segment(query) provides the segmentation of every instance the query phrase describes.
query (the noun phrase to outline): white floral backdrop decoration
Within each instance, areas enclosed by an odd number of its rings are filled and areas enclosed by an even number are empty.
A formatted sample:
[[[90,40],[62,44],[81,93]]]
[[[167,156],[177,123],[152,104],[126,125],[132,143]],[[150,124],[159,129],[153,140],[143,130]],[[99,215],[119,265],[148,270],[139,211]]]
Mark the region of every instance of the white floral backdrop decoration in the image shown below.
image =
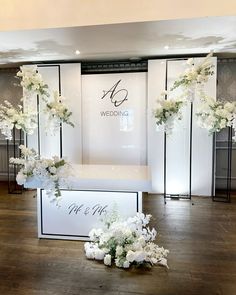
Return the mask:
[[[20,105],[14,107],[7,101],[0,105],[0,129],[5,138],[11,140],[12,138],[12,132],[13,128],[22,129],[27,134],[32,134],[37,127],[37,111],[34,103],[35,95],[38,95],[44,104],[44,113],[46,113],[48,118],[48,124],[46,124],[49,132],[54,133],[60,128],[60,124],[65,123],[75,127],[71,121],[72,113],[65,102],[65,98],[61,96],[56,92],[54,92],[54,96],[52,101],[50,101],[50,90],[48,86],[44,81],[42,75],[38,71],[37,66],[22,66],[17,73],[17,77],[21,80],[20,84],[23,88],[24,95],[22,99],[24,107]]]
[[[205,93],[203,89],[204,85],[214,73],[214,66],[210,60],[213,54],[211,51],[199,64],[195,64],[193,57],[187,60],[187,68],[185,72],[180,75],[169,91],[173,91],[177,88],[181,87],[183,91],[182,95],[172,100],[168,100],[168,93],[162,94],[162,98],[157,100],[157,107],[153,112],[157,126],[163,125],[167,135],[171,135],[176,121],[182,119],[182,108],[188,102],[193,102],[196,94],[199,96],[200,100],[196,114],[197,120],[199,126],[206,129],[211,134],[214,132],[218,132],[227,127],[232,127],[234,130],[234,135],[236,132],[236,107],[235,102],[220,100],[216,101]],[[236,140],[236,136],[235,134],[232,140]]]

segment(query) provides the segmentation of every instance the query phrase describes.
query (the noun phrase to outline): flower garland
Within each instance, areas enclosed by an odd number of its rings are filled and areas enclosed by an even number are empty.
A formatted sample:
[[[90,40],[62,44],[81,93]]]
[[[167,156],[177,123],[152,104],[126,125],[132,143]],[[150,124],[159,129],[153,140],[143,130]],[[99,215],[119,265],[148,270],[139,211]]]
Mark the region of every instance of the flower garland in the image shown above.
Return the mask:
[[[28,134],[33,134],[34,131],[37,126],[37,112],[34,111],[29,108],[24,109],[24,111],[22,105],[18,105],[15,109],[12,104],[6,100],[5,99],[4,104],[0,104],[0,129],[2,133],[6,138],[6,139],[11,140],[12,138],[12,130],[15,126],[17,130],[18,129],[21,129]]]
[[[60,128],[60,123],[62,122],[74,127],[74,125],[70,120],[72,113],[68,108],[66,104],[65,103],[65,98],[59,95],[58,91],[54,91],[53,96],[53,101],[46,104],[45,112],[48,116],[49,125],[48,125],[50,130],[54,133]]]
[[[45,189],[49,197],[52,197],[52,201],[56,201],[57,205],[60,199],[61,195],[60,188],[61,185],[66,185],[66,180],[71,174],[71,169],[69,164],[65,160],[55,156],[51,159],[40,159],[34,150],[28,148],[21,144],[19,147],[21,151],[21,158],[10,158],[10,163],[17,165],[21,168],[17,175],[16,180],[19,185],[23,185],[32,177],[36,177],[41,183],[41,188]]]
[[[156,118],[156,122],[157,126],[161,126],[162,125],[164,126],[164,130],[168,136],[169,135],[172,134],[172,129],[173,131],[175,121],[177,120],[181,120],[182,118],[182,108],[185,103],[184,100],[180,99],[174,99],[168,100],[164,98],[166,98],[168,94],[166,91],[161,94],[161,98],[157,100],[158,105],[157,106],[153,113],[155,118]]]
[[[128,268],[135,264],[137,266],[142,265],[162,265],[168,267],[166,258],[169,252],[169,251],[153,243],[157,233],[155,229],[150,229],[148,225],[152,215],[145,215],[142,213],[137,213],[137,215],[126,220],[122,220],[114,211],[111,215],[106,217],[104,223],[104,228],[92,229],[89,234],[91,242],[86,242],[84,246],[86,257],[89,259],[102,260],[106,266],[111,266],[113,261],[118,268]]]
[[[236,103],[234,102],[215,101],[212,97],[204,96],[197,112],[196,115],[198,118],[198,122],[199,126],[208,130],[210,134],[215,133],[213,132],[218,132],[227,127],[233,126],[233,121],[235,117],[236,111]]]
[[[183,96],[187,97],[190,101],[193,101],[194,97],[195,89],[197,89],[200,93],[200,95],[203,95],[204,93],[201,88],[202,85],[208,81],[209,77],[213,75],[214,71],[213,70],[214,66],[210,60],[210,59],[213,55],[213,52],[210,52],[203,60],[200,64],[196,65],[194,63],[194,59],[192,58],[188,59],[186,63],[188,67],[184,73],[180,75],[178,79],[175,81],[171,90],[172,91],[180,86],[184,88],[184,92]]]

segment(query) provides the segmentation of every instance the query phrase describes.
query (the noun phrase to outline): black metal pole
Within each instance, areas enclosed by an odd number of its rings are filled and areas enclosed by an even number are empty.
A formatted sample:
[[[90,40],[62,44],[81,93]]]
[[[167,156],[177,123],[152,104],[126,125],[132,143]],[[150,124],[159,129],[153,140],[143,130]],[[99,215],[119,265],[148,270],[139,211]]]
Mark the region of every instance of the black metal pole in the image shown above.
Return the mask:
[[[62,124],[60,121],[60,158],[62,158],[63,154],[63,150],[62,146],[63,144],[62,139],[63,133],[62,128]],[[59,94],[61,97],[61,73],[60,64],[58,68],[58,72],[59,88]]]
[[[213,139],[212,152],[212,184],[211,193],[212,199],[214,202],[215,194],[215,165],[216,149],[215,151],[216,143],[216,134],[214,131],[213,135]]]
[[[39,96],[37,93],[37,111],[38,125],[38,155],[40,155],[40,117],[39,110],[40,112],[39,100]]]
[[[7,138],[7,156],[8,170],[8,193],[10,193],[10,165],[9,158],[10,160],[9,147],[9,141]]]
[[[167,195],[166,194],[166,178],[167,174],[166,167],[166,146],[167,138],[166,131],[164,131],[164,202],[166,205],[166,199]],[[166,60],[166,65],[165,82],[165,91],[167,91],[168,87],[168,60]],[[167,95],[165,95],[165,99],[167,100]]]
[[[232,157],[232,127],[229,127],[228,134],[228,161],[227,178],[227,202],[230,202],[231,200],[231,173]]]
[[[191,201],[192,191],[192,133],[193,117],[193,102],[191,102],[190,117],[190,143],[189,150],[190,156],[189,154],[190,159],[189,168],[189,197]]]

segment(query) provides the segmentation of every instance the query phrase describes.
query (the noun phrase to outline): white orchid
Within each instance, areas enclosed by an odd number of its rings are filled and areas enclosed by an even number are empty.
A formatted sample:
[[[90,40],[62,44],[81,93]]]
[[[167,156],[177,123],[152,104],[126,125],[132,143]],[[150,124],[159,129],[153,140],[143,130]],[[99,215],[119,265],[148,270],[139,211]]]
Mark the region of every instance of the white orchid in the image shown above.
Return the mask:
[[[74,128],[74,125],[70,120],[72,113],[69,109],[65,102],[66,100],[64,96],[59,95],[58,91],[54,91],[53,95],[53,99],[52,101],[47,103],[44,111],[46,115],[47,113],[48,119],[48,124],[47,129],[54,133],[60,128],[60,123],[65,123],[70,125]]]
[[[172,91],[177,88],[181,86],[184,90],[183,96],[187,98],[191,101],[193,101],[193,97],[196,89],[198,90],[201,95],[203,93],[202,86],[202,85],[208,81],[209,77],[213,75],[214,71],[213,70],[214,66],[210,60],[210,59],[213,55],[213,52],[210,52],[203,60],[201,63],[197,64],[194,63],[194,59],[192,58],[188,59],[186,63],[188,67],[183,74],[182,73],[176,81],[175,81],[171,90]]]

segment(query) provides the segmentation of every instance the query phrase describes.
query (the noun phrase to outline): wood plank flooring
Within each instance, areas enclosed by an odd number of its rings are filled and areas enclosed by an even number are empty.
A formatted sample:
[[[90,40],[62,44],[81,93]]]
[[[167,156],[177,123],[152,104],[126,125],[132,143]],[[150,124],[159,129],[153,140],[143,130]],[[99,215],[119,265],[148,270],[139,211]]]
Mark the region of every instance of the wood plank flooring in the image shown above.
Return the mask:
[[[188,201],[168,201],[165,206],[162,198],[156,195],[150,195],[144,198],[144,212],[152,214],[154,218],[152,224],[159,230],[158,244],[162,245],[170,250],[168,262],[170,270],[160,267],[154,267],[150,270],[137,269],[125,270],[114,268],[109,268],[100,263],[86,260],[83,250],[83,242],[62,241],[54,240],[37,240],[36,200],[33,196],[35,192],[26,192],[22,195],[8,195],[6,186],[0,182],[0,295],[29,295],[33,294],[52,295],[68,294],[81,295],[99,295],[103,294],[126,295],[142,294],[149,295],[153,294],[168,295],[236,295],[236,202],[234,198],[231,204],[219,203],[213,203],[210,198],[194,197],[194,206]]]

